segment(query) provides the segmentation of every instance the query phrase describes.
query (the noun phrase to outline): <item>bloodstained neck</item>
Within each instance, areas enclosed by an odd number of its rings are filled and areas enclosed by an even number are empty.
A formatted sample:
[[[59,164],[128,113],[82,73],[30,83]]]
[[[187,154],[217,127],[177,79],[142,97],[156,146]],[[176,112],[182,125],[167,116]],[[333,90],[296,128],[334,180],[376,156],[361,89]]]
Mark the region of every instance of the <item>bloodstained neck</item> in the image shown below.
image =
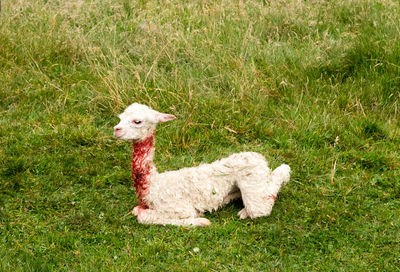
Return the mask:
[[[154,167],[153,161],[154,147],[155,137],[155,133],[144,140],[140,142],[134,143],[132,144],[133,148],[131,167],[132,173],[132,177],[134,181],[134,185],[139,201],[139,205],[145,208],[149,208],[145,202],[144,198],[148,193],[148,189],[150,184],[150,180],[151,172]]]

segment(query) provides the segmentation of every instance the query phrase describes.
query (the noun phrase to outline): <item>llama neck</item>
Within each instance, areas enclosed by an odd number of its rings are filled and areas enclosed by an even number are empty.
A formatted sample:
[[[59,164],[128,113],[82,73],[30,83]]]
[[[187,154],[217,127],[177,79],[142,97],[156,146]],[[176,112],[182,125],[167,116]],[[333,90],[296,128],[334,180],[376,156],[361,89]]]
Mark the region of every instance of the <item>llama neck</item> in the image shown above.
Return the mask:
[[[134,185],[139,201],[139,205],[147,207],[144,198],[148,193],[148,189],[150,185],[151,173],[154,172],[155,168],[153,161],[154,154],[155,132],[150,137],[140,142],[132,144],[133,148],[131,167],[132,173],[132,177],[134,181]]]

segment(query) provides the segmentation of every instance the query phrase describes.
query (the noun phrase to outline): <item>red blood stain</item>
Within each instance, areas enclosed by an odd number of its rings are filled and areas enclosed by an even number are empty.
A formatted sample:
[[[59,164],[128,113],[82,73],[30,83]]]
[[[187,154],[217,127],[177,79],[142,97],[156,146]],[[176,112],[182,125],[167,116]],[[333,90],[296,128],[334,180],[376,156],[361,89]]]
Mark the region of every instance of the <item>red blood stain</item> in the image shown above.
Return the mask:
[[[148,206],[145,202],[144,198],[148,193],[148,188],[150,184],[150,173],[153,166],[152,158],[148,158],[150,155],[153,148],[154,150],[154,146],[155,132],[151,136],[140,142],[134,143],[132,144],[133,148],[132,158],[131,165],[132,177],[134,181],[134,185],[139,201],[139,205],[143,208],[147,210]]]
[[[277,197],[276,195],[270,194],[272,195],[268,195],[264,197],[266,200],[271,200],[276,201]]]

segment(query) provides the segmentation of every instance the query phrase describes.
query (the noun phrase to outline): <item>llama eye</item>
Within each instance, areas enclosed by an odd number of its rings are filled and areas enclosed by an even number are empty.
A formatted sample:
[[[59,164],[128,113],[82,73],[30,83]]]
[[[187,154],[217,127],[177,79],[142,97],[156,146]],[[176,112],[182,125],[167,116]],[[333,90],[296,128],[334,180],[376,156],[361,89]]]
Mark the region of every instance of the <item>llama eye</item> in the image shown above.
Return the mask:
[[[138,120],[134,120],[133,123],[137,124],[137,125],[142,123],[142,121]]]

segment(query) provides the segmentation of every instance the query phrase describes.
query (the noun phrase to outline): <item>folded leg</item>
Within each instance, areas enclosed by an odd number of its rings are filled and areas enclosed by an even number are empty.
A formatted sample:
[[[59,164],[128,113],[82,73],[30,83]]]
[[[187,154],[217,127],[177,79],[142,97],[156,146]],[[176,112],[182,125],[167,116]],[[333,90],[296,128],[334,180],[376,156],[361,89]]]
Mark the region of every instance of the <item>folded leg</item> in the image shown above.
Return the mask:
[[[138,216],[137,217],[138,222],[142,224],[152,224],[169,225],[186,226],[190,227],[191,226],[207,226],[212,223],[206,218],[198,217],[180,218],[179,216],[173,217],[172,214],[144,208],[139,206],[134,209],[133,213]]]
[[[261,172],[253,177],[249,177],[249,179],[242,181],[239,187],[241,191],[243,201],[245,208],[241,210],[238,214],[241,219],[249,217],[253,218],[270,215],[279,191],[282,185],[284,185],[290,180],[290,166],[283,164],[274,170],[271,174],[271,181],[267,183],[268,174],[263,175]],[[264,179],[264,182],[260,181]]]

